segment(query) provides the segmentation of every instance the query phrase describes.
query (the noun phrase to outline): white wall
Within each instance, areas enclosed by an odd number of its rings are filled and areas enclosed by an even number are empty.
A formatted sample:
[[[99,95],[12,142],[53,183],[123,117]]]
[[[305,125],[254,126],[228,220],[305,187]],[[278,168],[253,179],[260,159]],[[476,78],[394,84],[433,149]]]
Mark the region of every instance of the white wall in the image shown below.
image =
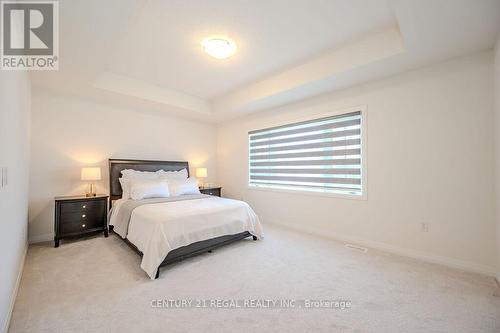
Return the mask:
[[[500,32],[496,40],[495,52],[495,67],[494,71],[495,99],[495,155],[496,159],[495,164],[496,188],[496,195],[495,204],[496,208],[497,246],[497,275],[496,273],[497,280],[500,284]]]
[[[101,166],[104,180],[96,184],[99,192],[108,194],[107,159],[112,158],[120,158],[166,160],[188,160],[192,171],[197,166],[207,166],[209,175],[208,182],[216,179],[216,127],[212,125],[172,118],[163,114],[124,109],[67,96],[57,95],[34,87],[32,109],[32,142],[30,196],[29,215],[29,238],[31,243],[53,238],[53,196],[80,194],[85,193],[85,183],[80,180],[80,167],[85,166]]]
[[[493,167],[493,59],[491,51],[455,60],[282,107],[262,112],[218,125],[218,178],[227,196],[247,200],[265,223],[279,224],[368,246],[480,272],[491,274],[495,271],[495,239]],[[253,130],[357,105],[367,105],[368,145],[368,201],[352,200],[310,195],[284,193],[247,189],[247,131]],[[430,223],[429,233],[421,232],[421,222]]]
[[[30,104],[30,86],[29,77],[26,72],[8,71],[0,71],[0,167],[7,167],[7,186],[0,189],[0,251],[1,255],[0,266],[0,332],[6,332],[22,271],[27,244],[28,201],[29,153],[29,126]]]

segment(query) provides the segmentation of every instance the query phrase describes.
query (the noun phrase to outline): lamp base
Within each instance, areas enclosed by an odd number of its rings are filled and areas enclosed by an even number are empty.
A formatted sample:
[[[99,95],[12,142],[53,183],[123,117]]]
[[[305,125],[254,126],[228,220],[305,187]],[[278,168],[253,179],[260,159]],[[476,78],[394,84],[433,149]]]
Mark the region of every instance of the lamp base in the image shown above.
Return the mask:
[[[94,184],[93,183],[89,183],[87,191],[85,195],[87,197],[96,197],[96,189]]]

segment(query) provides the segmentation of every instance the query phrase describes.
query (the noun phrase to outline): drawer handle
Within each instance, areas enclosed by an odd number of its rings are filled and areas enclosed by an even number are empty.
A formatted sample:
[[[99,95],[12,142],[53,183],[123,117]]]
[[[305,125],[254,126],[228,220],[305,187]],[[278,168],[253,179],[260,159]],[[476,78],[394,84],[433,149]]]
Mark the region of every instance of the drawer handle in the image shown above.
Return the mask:
[[[83,205],[82,208],[85,209],[86,209],[86,205]]]
[[[84,214],[82,214],[82,218],[85,218],[87,216]]]
[[[85,228],[87,226],[84,224],[82,224],[82,227]]]

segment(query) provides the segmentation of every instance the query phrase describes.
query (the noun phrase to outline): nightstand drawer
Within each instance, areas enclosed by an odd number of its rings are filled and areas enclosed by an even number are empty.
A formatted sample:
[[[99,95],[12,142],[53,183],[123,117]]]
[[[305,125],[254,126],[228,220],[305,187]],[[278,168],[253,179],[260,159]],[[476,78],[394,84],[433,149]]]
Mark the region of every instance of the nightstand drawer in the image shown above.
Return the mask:
[[[100,228],[104,228],[104,222],[103,215],[94,213],[86,214],[72,212],[61,215],[61,234],[67,234],[81,232],[92,229]]]
[[[89,201],[71,202],[67,202],[61,203],[61,212],[64,214],[72,212],[82,212],[101,211],[106,209],[106,201],[104,200],[100,200],[98,201]]]
[[[205,194],[215,196],[221,196],[221,188],[203,188],[199,191],[203,194]]]

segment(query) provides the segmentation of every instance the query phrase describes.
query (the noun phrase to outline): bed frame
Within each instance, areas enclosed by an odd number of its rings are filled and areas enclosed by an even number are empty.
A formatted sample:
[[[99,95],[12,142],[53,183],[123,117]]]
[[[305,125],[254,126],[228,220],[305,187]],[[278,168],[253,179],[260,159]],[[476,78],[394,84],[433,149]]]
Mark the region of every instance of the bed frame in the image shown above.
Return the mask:
[[[122,189],[119,180],[121,176],[121,170],[130,169],[141,171],[148,171],[152,172],[160,170],[171,171],[178,171],[186,168],[189,176],[189,167],[188,162],[180,161],[165,161],[109,159],[109,168],[110,208],[112,207],[113,201],[121,198],[122,194]],[[160,267],[171,264],[202,253],[209,252],[211,253],[213,249],[220,247],[251,236],[255,241],[257,238],[248,232],[244,232],[232,235],[228,235],[202,241],[196,242],[186,246],[170,251],[161,264],[156,273],[155,279],[159,277]],[[131,247],[136,252],[141,256],[143,255],[134,244],[131,243],[128,239],[124,239],[118,235],[116,235]],[[113,231],[113,227],[109,226],[110,233]]]

